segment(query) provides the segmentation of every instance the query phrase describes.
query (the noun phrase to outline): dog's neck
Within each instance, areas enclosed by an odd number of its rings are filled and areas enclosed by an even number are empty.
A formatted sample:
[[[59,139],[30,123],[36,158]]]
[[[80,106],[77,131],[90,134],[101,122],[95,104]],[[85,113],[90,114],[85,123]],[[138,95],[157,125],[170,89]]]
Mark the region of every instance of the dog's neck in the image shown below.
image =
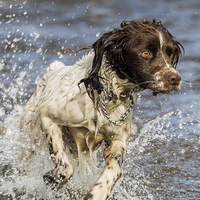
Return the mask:
[[[113,67],[109,65],[105,57],[104,57],[99,71],[97,79],[95,79],[95,84],[99,85],[100,89],[97,87],[97,89],[94,89],[95,103],[95,107],[99,109],[104,110],[104,116],[107,118],[116,108],[122,104],[124,104],[126,108],[126,114],[133,109],[135,99],[134,98],[134,93],[141,91],[142,89],[135,84],[131,82],[127,79],[121,79],[116,72]],[[94,52],[90,51],[87,55],[83,56],[83,58],[75,64],[86,70],[85,73],[86,77],[87,77],[92,69],[92,65],[94,57]],[[120,119],[122,119],[121,117],[125,115],[122,111]],[[117,119],[121,124],[122,121]],[[106,115],[105,113],[106,110]]]
[[[143,89],[138,86],[138,85],[131,82],[127,79],[120,79],[116,72],[113,68],[113,66],[109,65],[104,55],[102,62],[102,64],[98,73],[99,79],[100,82],[103,87],[103,90],[109,95],[113,95],[117,97],[119,99],[123,96],[131,92],[135,93],[140,91],[143,90]],[[86,75],[90,75],[89,74],[92,68],[92,65],[94,57],[94,53],[93,51],[89,51],[80,61],[79,60],[76,64],[80,66],[87,66],[85,70],[86,70]]]
[[[131,82],[127,79],[120,79],[116,72],[113,68],[114,67],[110,65],[106,62],[106,58],[104,56],[101,67],[99,71],[100,83],[102,84],[103,88],[108,94],[112,94],[116,96],[119,99],[125,95],[126,95],[131,92],[135,93],[140,91],[143,89],[138,86],[138,85]]]

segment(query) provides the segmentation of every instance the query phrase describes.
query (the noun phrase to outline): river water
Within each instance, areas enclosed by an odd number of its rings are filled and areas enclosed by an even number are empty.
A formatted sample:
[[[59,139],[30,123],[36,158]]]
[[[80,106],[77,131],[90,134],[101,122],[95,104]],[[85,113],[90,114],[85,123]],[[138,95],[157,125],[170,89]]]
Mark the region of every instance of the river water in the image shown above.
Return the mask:
[[[155,199],[189,199],[193,200],[200,199],[200,93],[200,0],[123,0],[103,0],[99,1],[91,0],[44,0],[40,1],[34,0],[0,0],[0,99],[0,200],[14,199],[18,200],[27,199],[41,200],[68,199],[78,200],[82,198],[89,189],[96,178],[95,172],[88,175],[78,174],[59,191],[52,191],[43,184],[42,175],[53,166],[46,149],[41,153],[41,157],[35,158],[27,166],[29,172],[25,174],[17,160],[17,147],[19,143],[19,121],[24,106],[36,87],[36,82],[45,72],[48,65],[55,60],[59,60],[67,64],[72,64],[82,56],[84,52],[76,54],[67,53],[63,48],[71,48],[76,49],[90,45],[103,33],[113,27],[118,27],[123,20],[160,20],[185,48],[185,54],[178,68],[182,77],[183,83],[180,91],[165,95],[152,96],[151,91],[144,91],[137,95],[137,105],[133,114],[132,131],[125,161],[122,170],[122,175],[113,190],[110,200]]]

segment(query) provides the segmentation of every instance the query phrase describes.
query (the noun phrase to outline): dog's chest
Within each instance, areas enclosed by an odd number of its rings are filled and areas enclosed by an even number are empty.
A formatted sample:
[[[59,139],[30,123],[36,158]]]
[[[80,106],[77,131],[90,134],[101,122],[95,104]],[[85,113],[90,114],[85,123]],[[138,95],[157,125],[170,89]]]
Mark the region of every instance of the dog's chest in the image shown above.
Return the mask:
[[[106,116],[107,115],[113,121],[117,120],[126,112],[130,105],[130,100],[128,95],[123,95],[119,98],[115,95],[108,95],[106,96],[102,93],[96,100],[96,104],[94,105],[91,100],[85,92],[81,93],[78,91],[75,96],[77,98],[72,98],[63,105],[57,105],[57,107],[53,109],[54,108],[48,110],[51,118],[59,124],[70,127],[84,127],[88,129],[92,133],[103,132],[112,132],[114,125],[107,125],[111,123]],[[104,130],[109,129],[106,131]],[[106,110],[106,115],[105,114]]]
[[[132,113],[132,110],[134,106],[134,100],[135,100],[133,95],[129,93],[126,94],[122,94],[124,95],[120,98],[116,98],[118,97],[115,95],[99,95],[98,102],[97,101],[94,109],[95,111],[90,123],[89,123],[87,128],[92,132],[93,132],[95,128],[95,132],[102,132],[102,130],[107,130],[103,132],[108,132],[112,133],[115,128],[120,128],[120,125],[124,124],[129,114]],[[92,124],[92,126],[89,125]]]

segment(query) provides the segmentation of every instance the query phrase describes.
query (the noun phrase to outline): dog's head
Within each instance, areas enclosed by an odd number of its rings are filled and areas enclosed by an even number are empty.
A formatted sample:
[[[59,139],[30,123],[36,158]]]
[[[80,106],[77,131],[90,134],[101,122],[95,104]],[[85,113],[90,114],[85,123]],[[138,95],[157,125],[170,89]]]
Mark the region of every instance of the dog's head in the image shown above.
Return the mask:
[[[143,89],[150,89],[155,93],[168,93],[174,90],[176,91],[180,89],[181,78],[176,68],[179,60],[182,54],[181,50],[184,50],[182,45],[178,42],[173,37],[160,22],[152,21],[154,22],[147,22],[125,21],[121,22],[121,28],[104,33],[100,39],[99,39],[91,46],[95,52],[95,56],[93,62],[92,70],[87,78],[80,81],[86,84],[85,85],[91,98],[93,90],[93,79],[97,76],[101,66],[103,56],[104,54],[108,62],[122,79],[126,79],[136,84]]]

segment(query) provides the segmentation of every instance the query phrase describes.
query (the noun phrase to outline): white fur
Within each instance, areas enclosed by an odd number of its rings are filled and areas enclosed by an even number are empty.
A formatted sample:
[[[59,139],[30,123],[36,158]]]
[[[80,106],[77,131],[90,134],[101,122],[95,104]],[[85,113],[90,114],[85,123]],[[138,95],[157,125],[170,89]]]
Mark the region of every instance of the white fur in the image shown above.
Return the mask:
[[[120,168],[123,161],[131,129],[132,111],[125,123],[120,126],[115,126],[106,119],[101,110],[99,101],[99,97],[95,91],[95,106],[89,97],[83,83],[78,88],[78,82],[82,79],[88,76],[91,69],[94,56],[94,52],[90,52],[73,66],[65,66],[62,62],[56,61],[47,68],[47,73],[40,79],[35,92],[27,104],[21,117],[21,129],[26,135],[22,139],[23,145],[19,148],[20,152],[19,158],[28,156],[34,152],[33,146],[41,145],[42,139],[45,132],[55,155],[54,160],[56,167],[54,171],[55,176],[59,177],[61,175],[65,177],[63,181],[67,181],[73,174],[73,167],[69,161],[64,148],[64,144],[62,136],[62,127],[66,126],[76,142],[77,148],[77,152],[76,156],[79,160],[83,160],[86,155],[93,155],[93,151],[98,147],[100,142],[104,140],[106,144],[104,151],[104,156],[107,163],[103,172],[86,198],[95,200],[106,199],[109,195],[113,186],[120,175]],[[112,120],[118,119],[121,115],[125,113],[128,108],[129,100],[128,95],[123,96],[129,91],[132,92],[134,85],[126,80],[119,79],[117,75],[103,61],[99,74],[103,79],[100,80],[107,93],[113,92],[113,97],[106,100],[106,107],[109,115]]]

